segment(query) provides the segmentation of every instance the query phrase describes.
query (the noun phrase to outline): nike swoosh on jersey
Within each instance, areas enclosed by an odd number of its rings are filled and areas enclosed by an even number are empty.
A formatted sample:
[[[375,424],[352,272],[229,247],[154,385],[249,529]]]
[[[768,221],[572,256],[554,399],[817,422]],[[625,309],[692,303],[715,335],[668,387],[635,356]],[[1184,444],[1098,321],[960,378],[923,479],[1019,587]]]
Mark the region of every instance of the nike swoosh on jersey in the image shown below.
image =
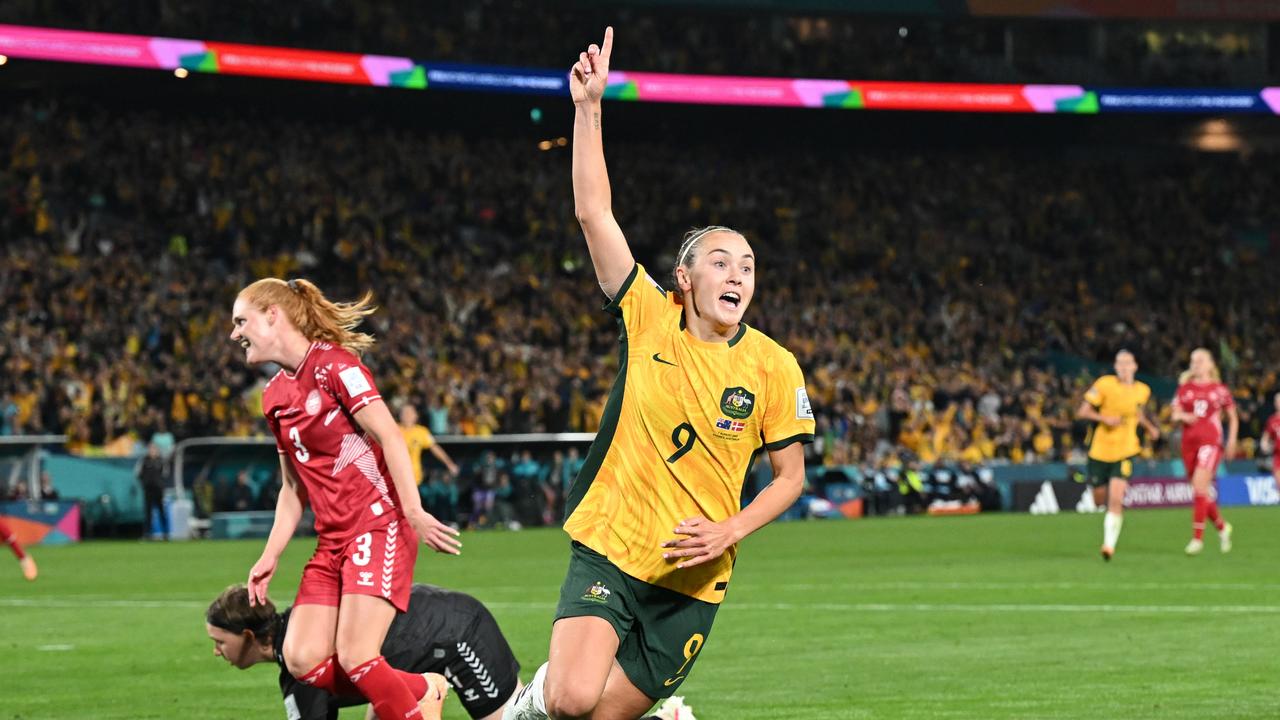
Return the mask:
[[[340,412],[340,408],[335,408],[327,414],[323,422],[323,426],[328,426],[333,420]]]
[[[669,361],[665,360],[660,357],[660,353],[654,353],[652,357],[653,360],[659,363],[666,364],[674,367],[678,367],[678,365]]]

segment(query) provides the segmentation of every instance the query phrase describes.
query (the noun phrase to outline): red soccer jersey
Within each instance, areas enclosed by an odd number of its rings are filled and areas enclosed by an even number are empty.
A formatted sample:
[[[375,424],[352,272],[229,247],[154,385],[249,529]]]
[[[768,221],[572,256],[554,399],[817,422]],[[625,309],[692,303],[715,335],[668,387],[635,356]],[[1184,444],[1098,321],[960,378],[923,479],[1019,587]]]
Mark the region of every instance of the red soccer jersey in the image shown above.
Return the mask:
[[[1273,445],[1273,452],[1276,466],[1280,468],[1280,412],[1273,415],[1269,418],[1265,427],[1264,433],[1271,438]]]
[[[314,343],[293,375],[281,370],[264,388],[263,411],[276,438],[279,453],[288,455],[305,488],[314,516],[320,547],[344,543],[357,534],[381,527],[402,516],[397,493],[386,466],[381,447],[364,433],[355,422],[354,413],[381,397],[367,368],[348,350],[321,342]]]
[[[1184,449],[1208,445],[1220,445],[1222,441],[1222,410],[1234,407],[1234,400],[1228,388],[1222,383],[1199,383],[1191,382],[1179,386],[1176,395],[1176,402],[1183,411],[1195,415],[1197,421],[1185,425],[1182,432],[1182,444]]]

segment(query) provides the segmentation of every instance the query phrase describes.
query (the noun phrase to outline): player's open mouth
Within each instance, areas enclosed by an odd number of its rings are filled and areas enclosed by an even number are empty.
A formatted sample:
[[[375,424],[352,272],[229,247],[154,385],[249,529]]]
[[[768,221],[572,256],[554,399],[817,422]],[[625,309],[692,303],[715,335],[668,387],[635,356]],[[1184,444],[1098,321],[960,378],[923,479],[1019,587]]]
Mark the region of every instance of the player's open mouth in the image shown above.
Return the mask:
[[[738,293],[732,292],[723,293],[719,298],[720,302],[736,309],[741,303],[741,299]]]
[[[251,344],[247,338],[242,338],[239,343],[243,349],[248,350]]]

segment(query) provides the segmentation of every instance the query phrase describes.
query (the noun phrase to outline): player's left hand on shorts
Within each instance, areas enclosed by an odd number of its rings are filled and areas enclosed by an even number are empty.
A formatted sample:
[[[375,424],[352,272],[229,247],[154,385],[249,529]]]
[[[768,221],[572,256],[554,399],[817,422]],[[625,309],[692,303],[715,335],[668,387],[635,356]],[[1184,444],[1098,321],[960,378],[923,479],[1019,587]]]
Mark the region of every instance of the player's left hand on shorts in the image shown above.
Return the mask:
[[[699,516],[683,520],[674,530],[674,534],[687,536],[682,539],[673,539],[663,543],[661,547],[673,549],[663,553],[663,558],[667,560],[680,560],[676,566],[678,570],[702,564],[714,560],[719,557],[730,547],[738,541],[732,527],[728,521],[718,523]]]
[[[424,510],[420,509],[407,511],[407,519],[420,539],[428,546],[438,552],[456,555],[460,554],[462,545],[458,537],[459,532],[438,520]]]

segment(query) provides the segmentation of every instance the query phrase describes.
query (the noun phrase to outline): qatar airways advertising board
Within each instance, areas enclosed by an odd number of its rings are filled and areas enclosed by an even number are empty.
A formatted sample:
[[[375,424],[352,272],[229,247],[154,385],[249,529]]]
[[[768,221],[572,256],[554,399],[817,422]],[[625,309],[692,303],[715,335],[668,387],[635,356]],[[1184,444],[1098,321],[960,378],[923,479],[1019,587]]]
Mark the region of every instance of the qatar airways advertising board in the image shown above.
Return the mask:
[[[1189,482],[1184,478],[1162,477],[1136,477],[1131,479],[1128,490],[1125,495],[1124,504],[1125,508],[1190,507],[1193,503],[1193,491]]]
[[[1230,474],[1219,476],[1215,483],[1216,498],[1219,505],[1224,507],[1244,506],[1280,505],[1280,491],[1273,476],[1260,474],[1250,475]],[[1125,499],[1125,506],[1135,508],[1162,507],[1190,507],[1193,501],[1193,493],[1189,482],[1183,478],[1132,478]]]
[[[1045,480],[1041,481],[1015,483],[1012,509],[1035,514],[1055,514],[1073,511],[1086,513],[1100,512],[1103,508],[1095,504],[1087,485],[1078,482]],[[1194,495],[1190,483],[1183,477],[1136,477],[1131,479],[1124,501],[1125,508],[1133,509],[1191,507]],[[1271,475],[1232,475],[1218,476],[1214,488],[1218,503],[1223,507],[1240,506],[1280,505],[1280,489]]]

